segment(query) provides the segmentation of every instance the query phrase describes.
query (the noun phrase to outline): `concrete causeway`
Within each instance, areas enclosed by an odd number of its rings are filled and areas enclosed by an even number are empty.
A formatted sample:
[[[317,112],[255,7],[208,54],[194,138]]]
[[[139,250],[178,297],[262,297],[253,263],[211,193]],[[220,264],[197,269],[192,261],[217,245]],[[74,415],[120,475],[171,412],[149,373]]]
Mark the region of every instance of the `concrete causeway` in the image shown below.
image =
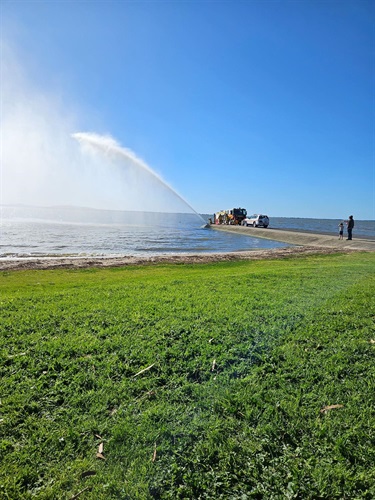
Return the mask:
[[[267,239],[290,244],[302,246],[312,246],[330,248],[340,250],[352,250],[375,251],[375,239],[356,237],[354,230],[353,232],[353,240],[347,241],[344,234],[344,240],[339,240],[338,235],[316,234],[316,233],[270,228],[258,228],[242,226],[226,225],[211,225],[210,227],[215,230],[226,231],[248,236]]]

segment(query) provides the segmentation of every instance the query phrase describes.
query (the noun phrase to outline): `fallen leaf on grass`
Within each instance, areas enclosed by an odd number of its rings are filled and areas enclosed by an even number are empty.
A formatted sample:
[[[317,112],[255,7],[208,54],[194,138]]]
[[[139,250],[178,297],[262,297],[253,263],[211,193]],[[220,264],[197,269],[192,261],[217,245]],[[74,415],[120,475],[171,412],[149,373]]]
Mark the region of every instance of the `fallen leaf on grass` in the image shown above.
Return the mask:
[[[375,339],[371,339],[370,342],[371,344],[375,344]]]
[[[101,453],[97,453],[96,456],[96,458],[103,460],[106,460],[103,454]]]
[[[154,396],[156,393],[156,391],[152,390],[150,390],[136,398],[135,401],[138,401],[144,399],[144,398]],[[165,387],[166,386],[161,386],[161,388]]]
[[[95,433],[95,437],[101,440],[102,440],[102,437],[100,435],[96,434]]]
[[[334,404],[336,405],[332,405],[326,406],[319,411],[322,413],[324,413],[332,409],[336,409],[341,408],[345,405],[339,404]]]
[[[152,396],[156,394],[157,393],[153,390],[149,390],[151,391],[146,392],[144,396],[142,397],[151,396]]]
[[[211,371],[214,371],[216,367],[216,359],[214,359],[212,363],[212,366]]]
[[[156,443],[155,442],[153,455],[152,460],[152,462],[155,462],[157,453],[156,447]]]
[[[99,444],[98,451],[99,454],[102,454],[104,449],[104,445],[103,442]]]
[[[86,491],[90,490],[91,492],[92,488],[93,487],[88,486],[86,487],[82,490],[76,494],[72,497],[71,496],[71,500],[75,500],[79,498],[80,495]]]
[[[135,374],[133,377],[134,378],[143,373],[147,371],[152,368],[155,364],[154,362],[153,364],[142,370]]]

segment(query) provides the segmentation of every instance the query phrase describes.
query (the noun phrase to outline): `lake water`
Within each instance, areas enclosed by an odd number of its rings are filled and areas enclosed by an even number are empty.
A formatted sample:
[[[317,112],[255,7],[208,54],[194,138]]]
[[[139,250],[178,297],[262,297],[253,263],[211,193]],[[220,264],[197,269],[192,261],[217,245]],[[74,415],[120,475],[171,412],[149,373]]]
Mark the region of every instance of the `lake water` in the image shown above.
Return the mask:
[[[289,246],[284,243],[248,236],[220,232],[202,228],[212,214],[203,214],[201,219],[197,214],[169,214],[130,212],[62,207],[45,208],[35,207],[2,207],[1,209],[0,230],[0,258],[62,256],[144,256],[186,253],[208,253],[277,248]],[[329,219],[325,220],[271,217],[270,227],[277,228],[337,234],[339,220]],[[355,235],[375,238],[375,221],[356,221]]]

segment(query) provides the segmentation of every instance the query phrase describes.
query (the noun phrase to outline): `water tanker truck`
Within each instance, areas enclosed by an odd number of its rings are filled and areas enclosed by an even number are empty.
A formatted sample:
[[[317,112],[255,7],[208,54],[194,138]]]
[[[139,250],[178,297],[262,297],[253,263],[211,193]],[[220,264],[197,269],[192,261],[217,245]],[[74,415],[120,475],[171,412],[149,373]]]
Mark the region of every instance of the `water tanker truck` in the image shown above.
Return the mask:
[[[214,224],[220,224],[241,225],[242,221],[246,218],[247,214],[247,210],[243,208],[232,208],[232,209],[220,211],[214,214]]]

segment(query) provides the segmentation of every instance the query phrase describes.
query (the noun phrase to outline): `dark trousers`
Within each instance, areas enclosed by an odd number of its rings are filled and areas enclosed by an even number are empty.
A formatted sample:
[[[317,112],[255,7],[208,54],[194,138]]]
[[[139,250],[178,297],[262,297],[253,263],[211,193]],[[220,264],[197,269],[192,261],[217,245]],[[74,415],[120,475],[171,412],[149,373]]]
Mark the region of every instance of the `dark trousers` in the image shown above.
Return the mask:
[[[349,228],[347,229],[348,235],[348,240],[352,240],[352,228],[347,227]]]

